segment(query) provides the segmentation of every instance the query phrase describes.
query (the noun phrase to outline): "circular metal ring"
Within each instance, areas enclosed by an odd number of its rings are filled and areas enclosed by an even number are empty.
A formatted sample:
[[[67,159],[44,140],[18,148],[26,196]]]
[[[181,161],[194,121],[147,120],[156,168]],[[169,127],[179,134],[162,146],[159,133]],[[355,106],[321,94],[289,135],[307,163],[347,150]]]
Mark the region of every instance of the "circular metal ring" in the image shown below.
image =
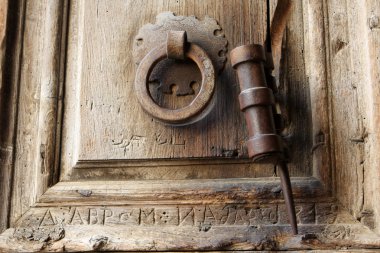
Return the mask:
[[[215,88],[215,71],[212,62],[203,49],[191,42],[188,49],[185,54],[186,58],[190,59],[196,63],[201,72],[202,78],[202,83],[199,92],[191,103],[183,108],[175,109],[170,109],[164,108],[155,103],[150,94],[148,83],[150,75],[156,64],[167,57],[167,52],[166,43],[150,51],[142,60],[137,70],[135,82],[135,90],[138,101],[146,112],[155,118],[169,124],[183,124],[195,122],[196,120],[200,119],[199,115],[203,115],[202,113],[209,104],[212,99]]]

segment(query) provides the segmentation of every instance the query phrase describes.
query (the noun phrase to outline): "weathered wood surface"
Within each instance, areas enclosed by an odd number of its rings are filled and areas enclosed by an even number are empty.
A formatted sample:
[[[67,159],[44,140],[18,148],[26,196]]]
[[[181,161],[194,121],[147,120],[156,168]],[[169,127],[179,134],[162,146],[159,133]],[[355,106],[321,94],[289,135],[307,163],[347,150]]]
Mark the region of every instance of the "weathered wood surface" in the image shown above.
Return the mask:
[[[20,103],[10,102],[13,111],[18,108],[16,148],[14,171],[14,184],[18,186],[13,190],[11,218],[16,221],[56,179],[56,172],[59,153],[59,138],[60,116],[60,97],[62,93],[62,82],[63,58],[60,53],[65,50],[60,39],[61,34],[65,34],[64,19],[66,7],[63,2],[50,2],[47,6],[43,1],[36,4],[32,2],[18,2],[17,9],[24,23],[20,22],[20,28],[15,30],[22,35],[22,41],[15,43],[22,54],[20,63],[14,64],[21,68],[20,73],[16,70],[11,74],[15,81],[11,83],[13,88],[20,87]],[[180,178],[253,177],[273,174],[273,168],[267,167],[264,172],[257,171],[243,159],[234,169],[234,164],[218,173],[214,172],[219,169],[217,165],[209,165],[209,172],[203,172],[200,167],[181,174],[176,172],[182,166],[178,166],[171,172],[157,170],[157,174],[151,177],[152,172],[142,175],[137,173],[131,178],[158,178],[164,175],[168,178]],[[237,8],[241,3],[231,4],[239,14],[240,26],[245,25],[249,28],[249,34],[241,29],[229,29],[230,37],[235,40],[234,44],[253,42],[261,44],[264,38],[263,29],[253,29],[263,23],[264,18],[262,14],[264,9],[262,2],[248,1],[243,3],[247,8]],[[225,7],[230,4],[211,1],[206,3],[190,2],[188,6],[174,1],[163,1],[151,5],[152,10],[158,6],[162,9],[167,8],[185,15],[193,13],[190,7],[198,6],[194,13],[202,17],[205,13],[204,7],[211,9],[217,6],[220,13],[214,14],[221,19],[221,23],[231,25],[231,16],[234,21],[236,16],[233,12],[222,15],[222,11],[235,11]],[[215,156],[233,157],[235,153],[233,150],[215,147]],[[295,169],[293,175],[308,175],[310,170],[307,164],[303,167],[301,163],[299,169]],[[160,136],[160,140],[174,145],[173,139]],[[68,34],[69,39],[76,40],[75,30]],[[157,13],[155,12],[148,15],[151,22]],[[72,68],[82,70],[80,62]],[[308,159],[307,156],[298,156],[294,159]],[[117,173],[110,173],[110,178],[114,178]],[[8,176],[3,176],[6,181],[10,181]],[[67,94],[76,93],[68,89]],[[23,11],[24,6],[27,10],[26,15]],[[303,31],[297,29],[298,35]],[[297,56],[302,57],[302,54],[293,54]],[[68,62],[76,62],[69,58]],[[68,70],[73,65],[68,64]],[[18,58],[15,53],[15,62]],[[238,122],[232,122],[235,126]],[[224,163],[223,159],[218,163]],[[240,140],[241,146],[244,141]],[[6,133],[7,137],[12,136]],[[302,91],[307,93],[307,89]],[[294,96],[297,100],[299,96]],[[94,176],[98,173],[94,171]]]
[[[332,181],[331,151],[330,146],[330,105],[328,87],[328,65],[326,61],[326,38],[327,34],[325,29],[326,15],[323,5],[320,1],[304,1],[305,9],[303,19],[304,32],[305,36],[305,48],[304,55],[306,76],[310,86],[310,95],[312,116],[312,130],[313,146],[312,150],[313,158],[312,162],[313,174],[323,182],[328,190],[333,192]]]
[[[47,205],[52,206],[64,203],[66,204],[75,203],[78,205],[93,205],[100,202],[106,204],[120,204],[122,205],[136,203],[173,203],[244,203],[248,202],[252,203],[279,202],[283,201],[279,179],[271,179],[265,178],[254,180],[248,179],[188,180],[181,181],[169,180],[142,180],[130,182],[122,181],[93,181],[71,182],[61,182],[50,188],[39,199],[37,205],[42,206]],[[312,178],[307,179],[303,178],[295,178],[292,180],[294,196],[302,202],[308,201],[309,198],[322,198],[325,194],[324,190],[319,180]]]
[[[334,142],[333,152],[335,163],[336,192],[339,201],[345,205],[357,219],[361,220],[366,225],[379,231],[380,212],[378,199],[380,190],[379,157],[379,87],[379,49],[380,33],[379,24],[380,6],[378,1],[364,1],[347,0],[343,1],[327,1],[329,28],[329,55],[330,94],[332,105],[332,134]]]
[[[65,34],[66,1],[45,1],[12,1],[13,10],[11,38],[4,48],[0,47],[0,60],[9,52],[9,64],[1,65],[0,100],[1,155],[0,168],[1,198],[5,204],[1,206],[1,226],[8,226],[10,216],[12,227],[0,236],[0,251],[77,250],[214,250],[370,248],[380,247],[379,238],[368,227],[379,231],[380,202],[376,201],[380,189],[378,152],[380,147],[379,120],[379,5],[376,0],[358,1],[294,1],[284,39],[279,99],[287,125],[284,133],[292,151],[292,176],[312,176],[316,178],[293,178],[301,235],[293,237],[288,226],[277,181],[275,177],[249,180],[253,177],[272,176],[275,168],[261,165],[253,167],[244,157],[244,121],[231,94],[238,94],[231,70],[222,73],[218,100],[220,104],[205,123],[200,123],[193,130],[189,127],[168,130],[163,126],[150,120],[141,110],[131,94],[135,66],[131,57],[133,36],[141,25],[153,21],[160,11],[173,11],[180,15],[195,15],[201,18],[207,14],[219,20],[231,48],[244,43],[263,43],[265,32],[264,1],[171,0],[94,2],[71,1],[68,30]],[[321,207],[326,198],[326,190],[333,192],[353,216],[339,208],[340,215],[334,215],[336,205],[329,203]],[[63,124],[62,180],[81,180],[76,182],[61,182],[51,187],[57,180],[60,151],[60,128]],[[64,119],[61,123],[63,85],[64,64],[66,68]],[[63,58],[66,34],[68,38],[68,59]],[[12,199],[8,198],[13,170],[14,175]],[[127,131],[149,131],[145,137]],[[136,178],[141,181],[110,181]],[[206,159],[180,159],[201,156]],[[330,159],[336,163],[332,172]],[[225,129],[235,133],[225,135]],[[172,179],[196,179],[176,181]]]
[[[14,168],[14,155],[15,147],[14,142],[16,134],[17,109],[18,105],[18,88],[20,61],[20,54],[22,47],[22,40],[23,28],[22,23],[24,11],[23,1],[8,1],[4,0],[0,2],[0,92],[0,197],[1,201],[0,210],[0,231],[6,229],[9,225],[10,198],[12,186],[12,172]]]
[[[239,91],[234,74],[228,61],[225,69],[217,79],[217,99],[215,109],[201,122],[185,127],[170,127],[154,120],[145,113],[136,100],[133,89],[136,66],[132,57],[132,50],[135,36],[142,25],[156,22],[155,16],[162,11],[171,11],[179,15],[194,15],[201,20],[206,14],[218,20],[223,30],[218,33],[224,34],[228,42],[229,51],[236,46],[247,43],[263,43],[265,38],[265,2],[256,0],[252,1],[146,1],[114,1],[110,4],[106,2],[73,1],[70,15],[67,70],[62,151],[62,178],[68,180],[73,173],[76,180],[80,177],[73,167],[80,164],[82,168],[87,167],[86,178],[90,177],[93,161],[103,162],[103,168],[111,167],[108,171],[115,175],[121,170],[113,170],[111,164],[107,165],[110,160],[124,161],[135,166],[140,162],[146,163],[155,159],[166,159],[207,158],[208,161],[194,169],[181,170],[181,166],[169,166],[168,170],[161,168],[156,171],[141,167],[141,173],[119,174],[127,179],[157,178],[168,173],[174,179],[231,177],[227,170],[221,170],[217,176],[209,166],[213,164],[212,159],[224,158],[237,159],[247,157],[244,142],[246,138],[245,124],[238,106],[237,98]],[[289,73],[282,82],[280,98],[286,119],[287,129],[284,133],[290,145],[292,161],[290,167],[292,176],[310,176],[312,172],[311,163],[312,138],[309,131],[303,131],[311,127],[309,92],[303,58],[303,34],[302,23],[303,9],[301,3],[295,3],[286,46],[289,50],[287,61]],[[257,165],[249,166],[237,163],[234,167],[237,176],[246,177],[272,176],[274,169],[271,165]],[[309,150],[308,155],[300,155],[305,149]],[[126,165],[125,171],[129,170],[131,166]]]
[[[61,74],[61,43],[62,35],[64,2],[42,1],[28,1],[25,6],[27,17],[24,24],[21,61],[20,62],[19,97],[17,121],[17,134],[15,148],[16,148],[14,170],[15,186],[12,192],[11,222],[13,222],[30,208],[35,201],[37,196],[41,195],[54,181],[54,177],[58,176],[55,169],[56,131],[58,125],[58,93]]]
[[[380,202],[378,198],[380,190],[380,175],[379,170],[380,166],[380,162],[378,154],[380,153],[380,88],[379,86],[380,80],[380,5],[378,1],[374,0],[366,1],[366,15],[368,23],[367,24],[366,29],[368,37],[368,52],[367,57],[369,58],[368,67],[368,74],[370,77],[370,86],[367,86],[366,96],[362,99],[367,102],[366,106],[368,114],[369,123],[368,129],[369,133],[367,152],[367,176],[364,182],[365,193],[364,210],[369,210],[369,212],[362,212],[361,220],[367,225],[374,228],[377,233],[380,234]],[[372,96],[368,102],[367,95]]]
[[[6,32],[8,12],[8,0],[2,0],[0,3],[0,74],[0,137],[0,199],[3,200],[9,199],[11,181],[12,159],[13,147],[12,138],[12,132],[6,122],[13,116],[8,116],[8,112],[7,107],[4,101],[9,92],[4,80],[3,75],[5,66],[6,44]],[[0,233],[6,228],[8,224],[8,214],[9,204],[4,202],[0,209]]]
[[[0,249],[11,250],[22,252],[38,251],[42,250],[51,251],[136,250],[151,251],[194,250],[279,250],[292,248],[305,249],[337,249],[369,247],[375,248],[380,246],[380,238],[368,229],[355,220],[347,213],[331,203],[309,204],[298,206],[297,216],[301,235],[292,236],[290,226],[284,224],[288,221],[281,216],[283,207],[274,205],[265,206],[235,205],[203,205],[193,206],[189,205],[171,206],[100,206],[80,207],[60,206],[53,208],[32,208],[18,222],[16,227],[8,230],[0,236]]]

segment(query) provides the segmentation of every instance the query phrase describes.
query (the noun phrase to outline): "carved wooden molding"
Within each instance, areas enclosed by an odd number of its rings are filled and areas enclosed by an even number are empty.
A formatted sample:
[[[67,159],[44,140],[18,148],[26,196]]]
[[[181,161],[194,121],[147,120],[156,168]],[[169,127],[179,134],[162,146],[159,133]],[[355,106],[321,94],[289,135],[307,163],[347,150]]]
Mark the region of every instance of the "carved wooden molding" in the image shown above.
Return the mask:
[[[313,203],[297,205],[297,217],[299,224],[300,235],[292,236],[290,227],[286,224],[288,218],[281,216],[286,214],[284,205],[180,205],[104,206],[63,206],[36,208],[32,208],[19,220],[14,228],[8,230],[0,236],[0,249],[23,251],[59,251],[64,250],[73,251],[112,250],[129,251],[133,250],[152,251],[183,250],[208,250],[212,249],[235,250],[277,250],[293,248],[302,249],[329,249],[349,246],[354,248],[369,247],[378,247],[380,239],[367,228],[363,226],[351,217],[348,213],[331,203]]]
[[[7,94],[4,90],[6,89],[4,80],[3,75],[0,75],[0,133],[0,164],[2,168],[0,171],[0,181],[1,187],[0,192],[0,199],[9,199],[10,190],[10,183],[5,183],[11,181],[11,173],[12,148],[13,150],[11,138],[12,134],[12,130],[8,128],[6,121],[11,119],[12,117],[7,115],[7,107],[4,101]],[[6,48],[6,32],[8,12],[8,1],[0,1],[0,70],[0,74],[4,73]],[[0,210],[0,229],[2,230],[7,227],[7,216],[9,205],[8,203],[4,203]],[[10,111],[9,114],[13,114]]]

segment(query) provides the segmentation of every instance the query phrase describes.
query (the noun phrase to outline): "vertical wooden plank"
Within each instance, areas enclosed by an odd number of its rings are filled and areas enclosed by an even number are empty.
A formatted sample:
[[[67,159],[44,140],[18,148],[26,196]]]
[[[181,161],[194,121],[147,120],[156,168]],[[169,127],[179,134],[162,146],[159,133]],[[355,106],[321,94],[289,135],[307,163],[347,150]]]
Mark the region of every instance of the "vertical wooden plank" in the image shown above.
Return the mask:
[[[0,198],[3,204],[0,208],[0,233],[7,228],[9,201],[9,196],[11,185],[11,169],[13,149],[13,143],[12,138],[10,138],[12,132],[9,121],[12,121],[12,116],[8,116],[9,108],[13,108],[5,104],[6,96],[12,96],[11,87],[7,87],[3,77],[5,70],[6,41],[6,32],[8,12],[8,0],[1,0],[0,3]],[[15,104],[13,100],[13,104]]]
[[[56,142],[58,133],[60,130],[57,124],[58,109],[60,97],[60,82],[62,85],[61,74],[64,64],[64,56],[65,50],[64,39],[62,39],[64,23],[65,7],[65,1],[60,1],[56,4],[50,1],[46,6],[44,16],[44,24],[41,39],[42,46],[41,53],[44,57],[41,57],[40,82],[41,89],[39,107],[39,113],[37,139],[37,148],[40,155],[37,161],[37,165],[40,169],[38,170],[36,187],[38,196],[43,194],[46,190],[56,179],[58,175],[58,169],[56,166],[57,149]]]
[[[303,15],[303,6],[302,1],[295,1],[291,6],[290,15],[287,21],[287,25],[285,31],[285,40],[282,52],[281,63],[279,67],[279,93],[278,97],[280,102],[282,116],[284,117],[286,127],[283,133],[288,145],[290,159],[291,163],[289,165],[290,175],[298,177],[301,170],[307,174],[312,174],[312,165],[311,161],[312,151],[312,140],[311,133],[312,121],[311,116],[317,112],[312,110],[310,103],[310,90],[316,88],[319,93],[321,91],[310,83],[306,75],[304,54],[305,50],[304,39],[304,26],[309,24],[304,24]],[[318,97],[318,93],[314,94]]]
[[[6,35],[7,20],[8,14],[8,0],[1,0],[0,3],[0,43],[1,55],[0,53],[1,58],[1,62],[2,62],[0,71],[1,70],[3,70],[3,65],[5,53]],[[0,88],[2,88],[2,86],[4,85],[0,84]]]
[[[16,148],[14,170],[14,186],[12,196],[11,223],[17,220],[36,200],[47,188],[51,183],[56,170],[55,165],[56,134],[59,80],[61,63],[61,33],[64,1],[28,1],[26,5],[26,16],[22,55],[21,70],[19,108],[18,114]]]
[[[306,0],[302,2],[305,9],[304,14],[304,28],[305,44],[304,59],[306,67],[306,76],[309,83],[311,112],[312,120],[312,141],[313,145],[311,149],[304,152],[312,152],[312,161],[313,175],[322,181],[326,189],[330,191],[332,187],[330,153],[330,131],[329,120],[330,102],[329,100],[327,72],[326,52],[324,21],[325,16],[323,3],[319,1]],[[302,131],[308,131],[307,128]]]
[[[0,169],[0,198],[2,202],[0,206],[0,231],[9,226],[9,219],[10,203],[12,186],[15,145],[14,141],[16,132],[15,130],[17,123],[18,93],[20,55],[22,48],[22,41],[24,18],[24,1],[4,1],[1,1],[1,33],[0,80]]]
[[[69,86],[70,83],[81,83],[80,74],[82,65],[81,62],[81,54],[83,39],[83,27],[84,25],[83,8],[78,1],[72,1],[70,4],[69,18],[67,35],[67,52],[66,73],[70,73],[70,75],[65,76],[65,84],[64,105],[64,111],[62,122],[76,122],[76,118],[78,117],[77,109],[77,105],[79,102],[79,91],[77,86]],[[61,157],[65,157],[60,160],[60,178],[69,173],[66,170],[67,167],[71,167],[77,159],[77,152],[75,142],[79,137],[79,130],[77,124],[73,123],[74,124],[66,124],[64,128],[62,128],[62,134]],[[70,134],[76,137],[75,138],[69,139]],[[138,23],[138,20],[134,21]]]
[[[332,85],[331,93],[333,104],[333,114],[332,125],[334,140],[334,155],[336,163],[336,193],[339,200],[354,216],[364,224],[379,231],[379,205],[377,200],[379,189],[379,162],[378,158],[379,148],[379,53],[379,12],[380,8],[378,2],[368,1],[364,4],[357,0],[348,0],[344,1],[328,1],[330,36],[331,85]]]
[[[334,148],[336,187],[336,192],[337,196],[343,204],[353,212],[357,214],[359,212],[363,199],[361,183],[363,179],[363,166],[357,158],[361,155],[363,144],[360,137],[363,132],[363,123],[360,109],[358,105],[358,85],[357,80],[354,80],[352,74],[353,68],[352,64],[355,56],[352,53],[355,41],[350,37],[350,33],[355,32],[350,29],[350,20],[356,16],[348,16],[348,12],[349,0],[341,1],[334,1],[327,1],[329,25],[329,47],[330,63],[331,85],[332,109],[332,132],[334,140]]]
[[[365,65],[368,77],[368,83],[363,82],[365,87],[365,92],[361,99],[368,115],[367,120],[367,134],[366,142],[367,150],[365,150],[365,162],[367,166],[364,183],[364,189],[365,193],[363,210],[361,214],[361,221],[366,225],[373,229],[380,235],[380,201],[378,201],[380,189],[380,160],[379,158],[380,150],[380,85],[380,6],[379,1],[375,0],[366,0],[365,18],[362,23],[362,31],[368,38],[367,45],[363,44],[363,49],[368,49],[367,53],[365,56],[367,61]]]

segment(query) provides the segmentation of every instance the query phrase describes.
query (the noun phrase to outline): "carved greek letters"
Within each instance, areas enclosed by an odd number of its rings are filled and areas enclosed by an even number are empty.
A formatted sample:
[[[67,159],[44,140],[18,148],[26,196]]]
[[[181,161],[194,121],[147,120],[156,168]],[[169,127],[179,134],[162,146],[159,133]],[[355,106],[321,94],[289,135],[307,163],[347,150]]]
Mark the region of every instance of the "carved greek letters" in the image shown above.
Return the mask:
[[[80,212],[79,208],[74,208],[74,211],[70,221],[70,225],[84,225],[85,223]]]
[[[140,221],[140,209],[138,208],[126,208],[118,213],[118,216],[119,224],[124,225],[138,225]]]
[[[178,215],[179,211],[178,208],[155,208],[154,212],[155,216],[155,224],[160,225],[178,225]]]
[[[54,225],[56,224],[51,213],[49,209],[45,212],[45,214],[42,219],[40,225],[41,226],[49,226]]]
[[[25,226],[42,227],[59,225],[88,226],[94,225],[109,226],[192,226],[196,227],[213,226],[251,226],[262,225],[283,224],[287,223],[286,211],[284,205],[251,205],[205,205],[195,206],[181,205],[177,206],[173,205],[165,206],[131,206],[123,207],[117,206],[99,207],[95,206],[87,207],[66,207],[34,208],[19,221],[20,226]],[[336,217],[336,209],[327,203],[323,205],[306,204],[297,206],[297,219],[300,224],[330,223],[334,220],[329,217]]]
[[[302,224],[314,224],[315,222],[315,205],[313,204],[303,204],[301,205],[296,205],[295,210],[296,208],[296,211],[297,223]],[[278,206],[279,210],[278,213],[279,215],[278,222],[282,224],[287,224],[288,222],[288,218],[286,210],[286,208],[283,204]]]
[[[208,223],[212,225],[222,225],[226,224],[227,218],[229,213],[228,206],[223,207],[217,206],[206,206],[205,211],[205,223]]]
[[[97,209],[93,208],[89,208],[89,225],[93,225],[97,224],[99,220],[98,216],[98,212]]]
[[[140,224],[145,225],[153,225],[155,220],[154,219],[154,208],[144,208],[140,209]]]
[[[277,206],[267,206],[267,207],[252,209],[251,208],[249,216],[250,218],[250,225],[270,224],[275,224],[278,220],[277,210]]]
[[[186,225],[190,226],[194,225],[194,208],[190,207],[179,208],[179,225]]]

